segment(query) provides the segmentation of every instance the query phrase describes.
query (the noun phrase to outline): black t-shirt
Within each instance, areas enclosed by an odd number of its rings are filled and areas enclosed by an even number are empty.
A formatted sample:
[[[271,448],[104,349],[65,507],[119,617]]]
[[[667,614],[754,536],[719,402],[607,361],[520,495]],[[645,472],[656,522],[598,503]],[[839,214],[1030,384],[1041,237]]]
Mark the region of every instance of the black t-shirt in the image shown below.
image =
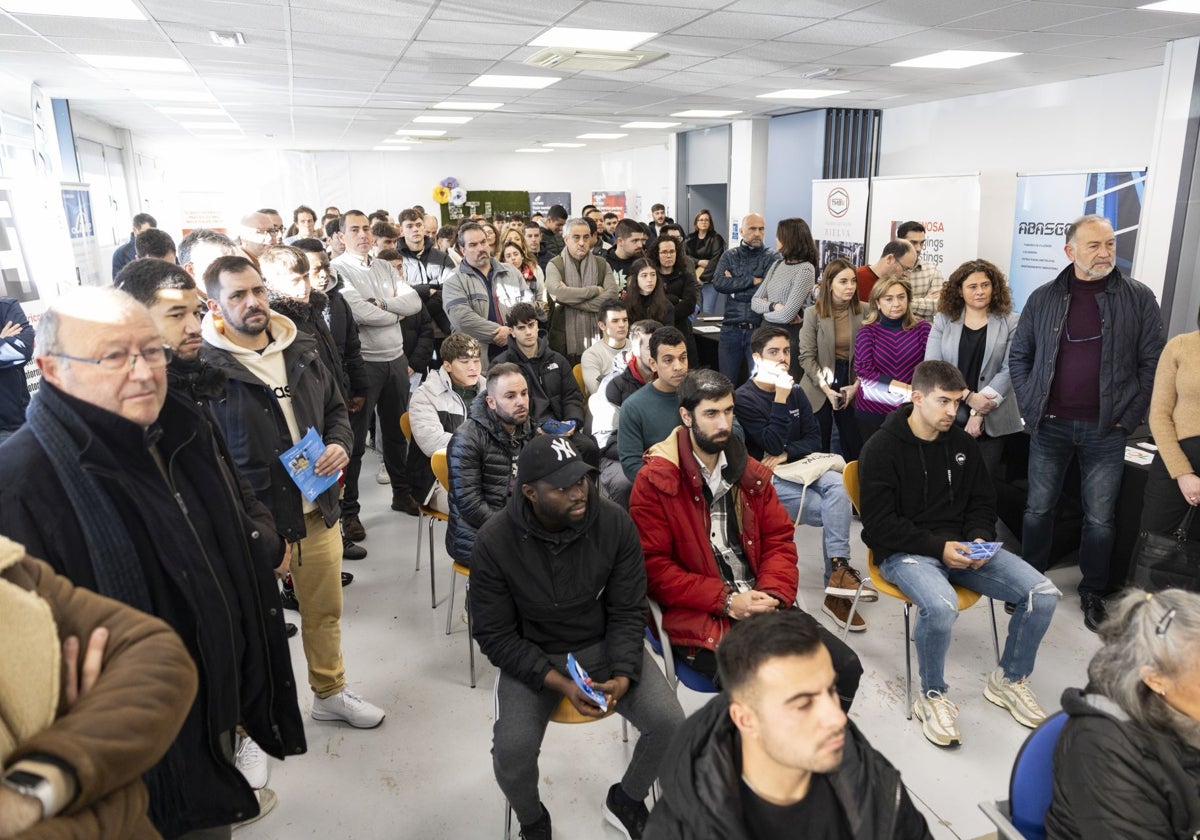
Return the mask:
[[[971,391],[978,391],[982,386],[979,380],[983,363],[986,343],[987,325],[974,329],[967,327],[964,322],[958,350],[958,367]]]
[[[743,781],[739,785],[745,825],[749,836],[754,840],[780,840],[801,836],[808,840],[852,840],[850,829],[842,809],[826,776],[821,774],[813,774],[808,793],[803,800],[788,806],[778,806],[763,800]]]

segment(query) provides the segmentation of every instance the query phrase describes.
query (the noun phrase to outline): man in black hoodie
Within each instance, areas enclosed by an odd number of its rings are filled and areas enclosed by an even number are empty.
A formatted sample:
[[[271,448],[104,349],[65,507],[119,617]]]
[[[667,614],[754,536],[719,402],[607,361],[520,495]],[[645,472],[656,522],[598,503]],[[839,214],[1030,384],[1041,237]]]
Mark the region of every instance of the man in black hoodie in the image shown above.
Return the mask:
[[[826,838],[888,838],[918,840],[931,837],[926,822],[907,794],[898,771],[874,748],[847,718],[838,699],[835,669],[815,619],[800,610],[765,612],[736,623],[716,650],[723,692],[686,721],[667,754],[661,779],[662,795],[642,836],[648,840],[772,840],[802,835]]]
[[[598,718],[606,714],[568,675],[566,660],[571,652],[591,677],[591,687],[604,694],[607,708],[625,716],[641,733],[622,781],[611,787],[604,805],[605,818],[630,840],[641,838],[648,812],[643,802],[658,772],[664,753],[683,717],[679,703],[643,646],[646,578],[640,542],[633,522],[621,508],[601,498],[590,475],[596,471],[581,458],[571,438],[544,434],[526,445],[518,459],[517,486],[507,505],[481,528],[472,553],[470,602],[475,640],[499,671],[492,759],[497,781],[521,824],[523,839],[551,838],[550,815],[539,800],[537,756],[550,716],[565,696],[583,717]]]
[[[953,422],[968,389],[957,367],[938,360],[918,364],[912,380],[912,404],[899,408],[886,417],[879,433],[864,445],[859,462],[863,540],[873,552],[883,577],[901,589],[920,611],[914,636],[922,689],[913,707],[927,739],[939,746],[961,745],[962,739],[955,722],[957,707],[950,701],[943,671],[953,625],[958,615],[955,584],[1015,606],[1000,665],[988,678],[984,696],[1023,725],[1034,729],[1046,716],[1028,683],[1042,637],[1048,628],[1060,594],[1053,584],[1018,556],[1001,549],[990,555],[969,544],[995,540],[995,495],[975,440]]]

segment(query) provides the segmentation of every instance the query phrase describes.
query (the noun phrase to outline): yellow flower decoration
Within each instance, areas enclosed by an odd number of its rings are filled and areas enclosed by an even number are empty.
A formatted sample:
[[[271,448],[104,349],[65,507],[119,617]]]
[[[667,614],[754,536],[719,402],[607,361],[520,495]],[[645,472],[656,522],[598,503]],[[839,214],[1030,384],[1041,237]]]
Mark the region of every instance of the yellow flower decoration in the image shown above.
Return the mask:
[[[445,204],[448,202],[450,195],[450,190],[440,184],[434,188],[432,194],[435,201],[439,204]]]

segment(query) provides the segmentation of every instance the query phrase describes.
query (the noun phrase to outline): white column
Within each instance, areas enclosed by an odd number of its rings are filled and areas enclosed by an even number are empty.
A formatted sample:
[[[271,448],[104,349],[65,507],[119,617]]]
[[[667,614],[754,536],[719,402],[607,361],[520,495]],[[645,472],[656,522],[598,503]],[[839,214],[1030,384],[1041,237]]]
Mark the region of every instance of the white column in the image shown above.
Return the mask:
[[[731,122],[730,152],[729,205],[730,229],[727,233],[728,242],[731,247],[737,244],[739,237],[733,234],[735,227],[740,229],[740,220],[746,214],[752,212],[764,214],[766,199],[768,137],[769,118],[755,118]]]

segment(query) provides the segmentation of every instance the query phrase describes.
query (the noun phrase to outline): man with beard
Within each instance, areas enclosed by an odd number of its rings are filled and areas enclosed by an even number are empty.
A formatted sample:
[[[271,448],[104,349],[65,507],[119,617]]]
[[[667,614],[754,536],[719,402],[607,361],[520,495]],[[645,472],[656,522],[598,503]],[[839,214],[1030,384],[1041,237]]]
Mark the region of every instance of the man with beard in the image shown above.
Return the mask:
[[[643,645],[645,573],[637,532],[628,516],[617,505],[601,499],[591,475],[595,470],[584,461],[571,438],[547,435],[532,440],[518,456],[516,481],[518,489],[478,533],[471,569],[471,603],[474,637],[498,670],[492,764],[498,783],[520,823],[523,839],[551,838],[551,817],[539,798],[537,758],[549,718],[564,697],[587,719],[606,714],[568,675],[566,658],[571,652],[605,698],[605,708],[625,716],[641,733],[622,780],[610,787],[603,809],[605,819],[627,838],[641,838],[648,812],[644,802],[672,737],[684,718],[679,703]]]
[[[738,623],[725,638],[717,654],[723,692],[684,723],[663,764],[662,794],[643,835],[647,840],[725,837],[751,837],[766,840],[794,837],[800,825],[806,835],[827,838],[873,837],[918,840],[932,837],[924,819],[913,804],[896,769],[872,747],[839,706],[833,664],[815,619],[799,611],[769,612]],[[697,788],[696,779],[706,780],[703,793]]]
[[[741,221],[741,241],[721,255],[713,275],[713,287],[726,297],[718,349],[720,371],[738,386],[744,381],[741,375],[744,361],[747,371],[752,364],[751,334],[762,323],[762,315],[754,312],[751,303],[771,264],[779,258],[776,252],[764,246],[765,219],[757,213],[749,213]]]
[[[715,651],[733,624],[758,614],[794,608],[798,580],[797,555],[792,521],[773,490],[770,471],[748,454],[744,443],[734,434],[733,384],[719,372],[701,368],[686,375],[679,386],[677,416],[684,424],[647,452],[644,466],[635,477],[629,511],[638,527],[645,556],[649,595],[662,606],[664,626],[676,655],[710,679],[719,678]],[[822,627],[821,634],[838,676],[838,692],[844,709],[849,709],[862,674],[861,663],[851,649]],[[623,411],[621,435],[625,432]]]
[[[202,325],[202,359],[224,371],[228,379],[223,400],[210,405],[226,434],[234,458],[259,497],[270,507],[280,534],[292,544],[297,558],[292,570],[302,619],[301,634],[313,696],[312,717],[317,720],[342,720],[357,728],[373,728],[382,722],[385,712],[347,689],[341,646],[341,540],[336,527],[340,515],[339,490],[336,481],[310,502],[300,492],[278,456],[313,427],[326,447],[313,466],[317,476],[332,476],[348,465],[354,437],[334,374],[321,363],[316,340],[298,330],[290,319],[269,309],[267,288],[251,263],[240,257],[221,257],[208,267],[205,277],[209,311]]]
[[[492,516],[502,510],[512,492],[518,457],[522,449],[535,433],[530,421],[528,385],[520,367],[511,363],[498,363],[489,368],[486,378],[485,391],[477,396],[469,406],[467,419],[457,428],[447,447],[449,478],[449,517],[445,547],[453,559],[464,566],[470,565],[477,532]]]

